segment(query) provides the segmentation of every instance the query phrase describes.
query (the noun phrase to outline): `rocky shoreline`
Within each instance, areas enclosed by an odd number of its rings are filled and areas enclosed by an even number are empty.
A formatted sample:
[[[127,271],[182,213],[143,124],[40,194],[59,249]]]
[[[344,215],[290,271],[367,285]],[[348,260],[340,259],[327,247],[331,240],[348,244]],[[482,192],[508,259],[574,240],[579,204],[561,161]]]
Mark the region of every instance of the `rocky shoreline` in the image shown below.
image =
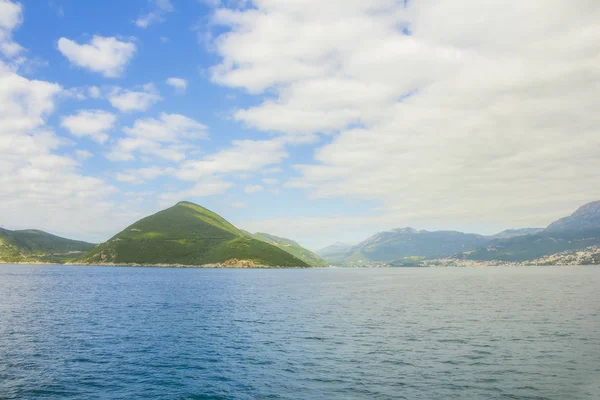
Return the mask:
[[[72,262],[66,263],[63,265],[86,266],[103,266],[126,267],[147,267],[170,268],[222,268],[245,269],[273,269],[296,268],[310,268],[312,267],[299,266],[295,267],[283,266],[274,266],[258,264],[255,263],[251,260],[244,260],[232,259],[221,263],[214,263],[198,265],[161,263],[155,264],[123,263],[90,263]]]
[[[92,263],[72,262],[60,263],[39,261],[35,260],[29,261],[10,261],[0,260],[0,264],[31,265],[60,265],[83,266],[100,266],[123,267],[146,267],[169,268],[224,268],[247,269],[273,269],[296,268],[310,268],[312,267],[300,266],[295,267],[283,266],[274,266],[258,264],[255,263],[251,260],[241,260],[233,259],[220,263],[214,263],[199,265],[177,264],[164,263],[152,264],[126,263]]]

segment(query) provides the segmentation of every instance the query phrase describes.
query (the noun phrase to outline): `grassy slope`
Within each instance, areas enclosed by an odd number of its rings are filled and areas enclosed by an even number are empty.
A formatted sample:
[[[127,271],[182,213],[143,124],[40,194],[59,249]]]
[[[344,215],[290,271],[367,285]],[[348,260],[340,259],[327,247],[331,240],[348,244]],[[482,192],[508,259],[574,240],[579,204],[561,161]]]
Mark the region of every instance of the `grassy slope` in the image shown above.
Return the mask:
[[[11,231],[0,228],[0,261],[5,262],[43,262],[62,263],[79,256],[81,252],[86,252],[95,247],[95,245],[90,243],[72,240],[53,235],[39,230],[23,230]]]
[[[122,263],[199,265],[223,262],[233,258],[251,260],[259,264],[274,266],[307,266],[304,262],[273,246],[246,236],[231,224],[216,214],[204,208],[189,202],[181,202],[172,207],[140,220],[85,255],[80,261],[88,263]]]
[[[251,237],[278,247],[299,259],[314,267],[325,267],[329,265],[327,261],[323,259],[316,254],[302,247],[296,242],[292,240],[264,233],[247,234]]]

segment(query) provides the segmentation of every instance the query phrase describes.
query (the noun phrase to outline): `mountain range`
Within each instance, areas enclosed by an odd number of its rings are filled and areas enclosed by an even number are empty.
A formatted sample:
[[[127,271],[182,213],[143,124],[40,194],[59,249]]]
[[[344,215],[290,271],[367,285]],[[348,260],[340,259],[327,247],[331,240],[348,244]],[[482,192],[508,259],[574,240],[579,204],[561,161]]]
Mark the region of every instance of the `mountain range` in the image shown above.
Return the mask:
[[[365,265],[377,263],[388,263],[398,265],[416,265],[420,260],[447,257],[452,257],[458,260],[517,262],[537,259],[541,257],[563,252],[581,250],[594,246],[600,245],[600,200],[582,206],[571,215],[560,219],[552,223],[546,228],[509,229],[494,235],[488,236],[450,231],[427,231],[404,228],[378,233],[353,246],[329,246],[316,252],[321,256],[333,264],[344,265]]]
[[[557,261],[564,255],[576,260],[575,253],[594,253],[587,259],[600,261],[600,229],[600,201],[585,204],[570,215],[553,222],[546,228],[509,229],[489,236],[453,231],[431,231],[402,228],[377,233],[355,245],[336,243],[313,253],[292,240],[265,233],[252,233],[238,229],[220,216],[196,204],[184,201],[169,208],[139,220],[100,245],[63,238],[38,230],[9,230],[0,228],[0,262],[103,264],[170,265],[210,265],[232,267],[264,266],[269,267],[319,267],[331,265],[357,266],[375,264],[386,264],[402,266],[421,265],[424,260],[447,259],[468,262],[524,262],[549,258]]]
[[[488,241],[484,236],[453,231],[437,231],[433,232],[408,228],[403,228],[390,231],[380,232],[357,244],[348,248],[342,248],[338,251],[318,252],[333,264],[352,265],[361,265],[376,262],[389,262],[406,258],[428,258],[457,253],[481,246]]]

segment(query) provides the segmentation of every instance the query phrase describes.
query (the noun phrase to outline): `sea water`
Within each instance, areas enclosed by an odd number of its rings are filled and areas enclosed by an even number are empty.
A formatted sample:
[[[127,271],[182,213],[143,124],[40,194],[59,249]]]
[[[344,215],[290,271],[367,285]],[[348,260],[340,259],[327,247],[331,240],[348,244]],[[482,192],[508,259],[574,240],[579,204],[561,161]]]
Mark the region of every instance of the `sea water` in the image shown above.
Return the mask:
[[[0,265],[0,399],[503,399],[600,399],[600,267],[530,267],[354,269],[292,269],[266,270],[89,267],[22,265]]]

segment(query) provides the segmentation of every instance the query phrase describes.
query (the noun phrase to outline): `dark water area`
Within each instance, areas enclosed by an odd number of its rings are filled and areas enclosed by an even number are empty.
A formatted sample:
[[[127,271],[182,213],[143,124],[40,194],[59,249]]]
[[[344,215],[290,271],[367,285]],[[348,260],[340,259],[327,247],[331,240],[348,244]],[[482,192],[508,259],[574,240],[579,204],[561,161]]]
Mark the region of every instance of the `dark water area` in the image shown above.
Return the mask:
[[[600,399],[600,267],[455,268],[248,270],[0,265],[0,399],[435,399]]]

